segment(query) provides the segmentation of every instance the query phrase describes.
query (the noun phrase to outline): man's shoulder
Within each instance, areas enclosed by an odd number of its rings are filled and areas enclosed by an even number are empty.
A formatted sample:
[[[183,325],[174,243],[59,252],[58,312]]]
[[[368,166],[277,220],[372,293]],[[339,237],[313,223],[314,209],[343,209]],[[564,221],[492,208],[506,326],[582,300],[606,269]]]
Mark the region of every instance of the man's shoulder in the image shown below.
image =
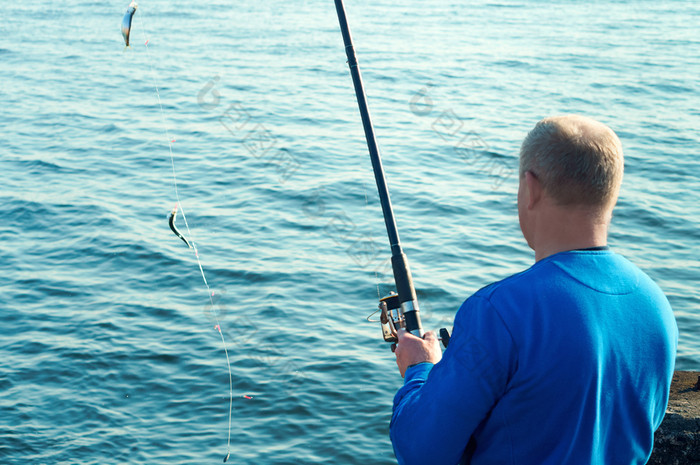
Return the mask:
[[[537,279],[537,276],[542,273],[542,266],[535,263],[534,265],[524,270],[506,277],[498,281],[489,284],[483,287],[473,294],[474,296],[489,300],[496,294],[503,292],[510,292],[522,286],[528,286],[528,282],[532,282],[533,279]]]
[[[527,269],[486,286],[477,291],[474,296],[491,302],[503,298],[510,300],[515,296],[531,295],[542,292],[547,293],[559,288],[568,292],[573,292],[575,288],[582,288],[608,294],[623,294],[638,291],[642,288],[647,291],[660,292],[655,283],[638,267],[621,255],[609,250],[599,251],[572,251],[559,253],[538,261]]]
[[[485,286],[480,289],[464,301],[457,315],[455,323],[459,320],[464,318],[468,315],[473,316],[475,311],[480,313],[484,311],[493,316],[498,315],[499,319],[505,321],[509,320],[508,315],[517,307],[516,303],[528,299],[526,295],[530,289],[531,291],[533,279],[538,279],[533,276],[537,271],[533,271],[534,266]]]

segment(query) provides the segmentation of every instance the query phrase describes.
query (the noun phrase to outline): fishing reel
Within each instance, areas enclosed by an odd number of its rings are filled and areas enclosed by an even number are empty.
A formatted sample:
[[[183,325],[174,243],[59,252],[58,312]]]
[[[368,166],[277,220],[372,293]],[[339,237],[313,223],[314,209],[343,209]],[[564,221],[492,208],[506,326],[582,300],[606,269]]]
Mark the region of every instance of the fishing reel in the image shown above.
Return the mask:
[[[403,328],[405,329],[405,319],[401,308],[398,294],[391,292],[390,294],[380,299],[379,304],[380,320],[383,338],[385,342],[395,343],[398,342],[398,329]]]
[[[377,322],[377,320],[370,320],[371,316],[379,312],[379,321],[381,325],[382,334],[384,341],[394,344],[398,342],[398,330],[406,327],[405,319],[398,294],[392,291],[384,297],[380,298],[378,310],[368,317],[368,321]],[[448,346],[450,338],[450,332],[445,328],[439,329],[439,338],[445,348]],[[392,351],[396,348],[392,345]]]

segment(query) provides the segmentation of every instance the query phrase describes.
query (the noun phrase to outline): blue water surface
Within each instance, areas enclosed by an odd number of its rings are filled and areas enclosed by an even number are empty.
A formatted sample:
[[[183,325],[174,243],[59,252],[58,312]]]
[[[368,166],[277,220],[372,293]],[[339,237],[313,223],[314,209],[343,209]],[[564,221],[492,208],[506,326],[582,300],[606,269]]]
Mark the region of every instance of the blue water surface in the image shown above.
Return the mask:
[[[227,453],[229,382],[226,359],[216,324],[220,324],[231,364],[233,391],[230,464],[395,464],[388,434],[392,396],[402,381],[377,325],[364,321],[391,284],[388,243],[332,1],[142,1],[134,19],[131,48],[125,50],[119,27],[129,2],[35,1],[6,3],[0,29],[0,203],[0,464],[219,463]],[[619,134],[626,152],[626,173],[609,243],[651,275],[668,295],[681,329],[677,369],[700,370],[700,160],[700,57],[700,3],[688,1],[431,1],[347,0],[347,6],[403,242],[412,266],[427,329],[449,326],[460,303],[478,288],[529,266],[535,258],[520,235],[515,207],[517,154],[522,138],[538,119],[552,114],[581,113],[608,123]],[[204,285],[195,254],[168,229],[167,216],[176,203],[169,144],[172,148],[180,199],[213,297]],[[177,225],[186,233],[181,213]]]

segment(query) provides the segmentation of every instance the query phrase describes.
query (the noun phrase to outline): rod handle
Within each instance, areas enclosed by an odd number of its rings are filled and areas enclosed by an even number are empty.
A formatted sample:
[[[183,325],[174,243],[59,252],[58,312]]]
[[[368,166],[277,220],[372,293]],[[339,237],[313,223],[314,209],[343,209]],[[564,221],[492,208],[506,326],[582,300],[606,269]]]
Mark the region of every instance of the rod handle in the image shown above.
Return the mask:
[[[418,302],[406,254],[402,252],[399,254],[393,255],[391,260],[393,272],[399,298],[401,309],[405,319],[406,330],[411,333],[419,337],[423,337],[423,331],[419,314],[419,309]]]

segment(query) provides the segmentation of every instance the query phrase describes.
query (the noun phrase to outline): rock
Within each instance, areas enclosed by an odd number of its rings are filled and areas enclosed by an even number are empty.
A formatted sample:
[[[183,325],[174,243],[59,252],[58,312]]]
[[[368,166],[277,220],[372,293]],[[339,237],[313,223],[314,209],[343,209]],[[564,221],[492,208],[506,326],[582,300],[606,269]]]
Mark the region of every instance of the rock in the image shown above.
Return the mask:
[[[654,437],[654,448],[648,464],[655,465],[700,465],[700,389],[700,372],[691,372],[677,371],[674,375],[670,392],[669,402],[665,417]]]

